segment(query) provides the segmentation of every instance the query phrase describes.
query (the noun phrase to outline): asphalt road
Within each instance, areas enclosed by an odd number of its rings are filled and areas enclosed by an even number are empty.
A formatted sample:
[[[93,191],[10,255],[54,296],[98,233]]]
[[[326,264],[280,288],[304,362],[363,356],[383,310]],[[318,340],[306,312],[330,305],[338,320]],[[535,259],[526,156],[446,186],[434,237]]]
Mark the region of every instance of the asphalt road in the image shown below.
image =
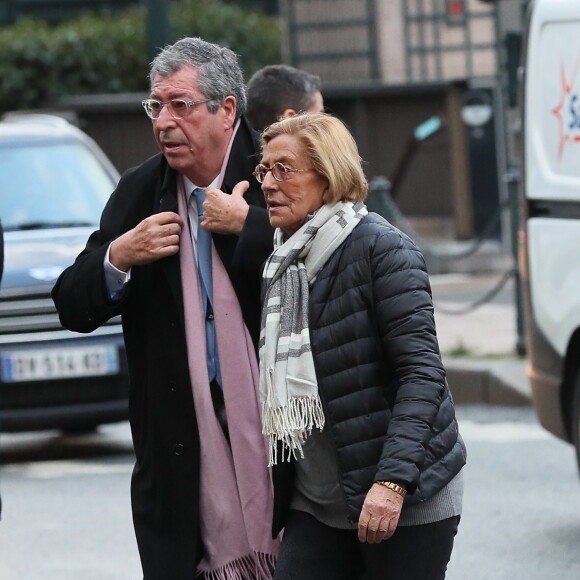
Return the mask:
[[[142,577],[131,520],[129,486],[133,459],[128,423],[103,426],[96,435],[81,437],[62,437],[56,432],[28,433],[13,435],[1,434],[0,441],[2,464],[0,468],[0,487],[3,503],[2,521],[0,525],[0,579],[5,580],[137,580]]]
[[[550,435],[540,427],[531,408],[511,408],[476,406],[458,406],[460,428],[468,448],[468,464],[466,468],[466,487],[463,516],[447,578],[453,580],[545,580],[555,578],[562,580],[577,580],[580,575],[580,485],[573,448]]]
[[[54,433],[1,435],[0,487],[4,504],[3,520],[0,524],[0,579],[8,580],[139,580],[141,576],[130,516],[129,487],[132,458],[128,425],[124,423],[101,428],[97,435],[65,439]],[[543,431],[530,408],[511,408],[476,406],[458,406],[460,427],[468,447],[469,461],[466,471],[466,491],[463,516],[447,578],[451,580],[577,580],[580,569],[580,486],[572,448]]]

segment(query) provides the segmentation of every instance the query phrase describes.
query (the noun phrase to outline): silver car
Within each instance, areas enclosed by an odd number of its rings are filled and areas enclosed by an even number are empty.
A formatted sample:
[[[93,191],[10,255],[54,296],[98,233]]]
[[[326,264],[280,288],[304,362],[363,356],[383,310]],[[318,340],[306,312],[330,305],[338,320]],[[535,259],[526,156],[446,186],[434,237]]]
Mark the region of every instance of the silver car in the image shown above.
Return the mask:
[[[117,171],[99,148],[87,135],[64,119],[56,116],[13,114],[0,122],[0,218],[4,227],[5,255],[4,275],[0,289],[0,431],[15,431],[57,428],[68,431],[90,430],[103,423],[125,420],[128,416],[128,381],[120,320],[116,319],[89,335],[80,335],[64,329],[60,324],[50,294],[57,277],[75,258],[98,223],[101,212],[119,177]]]

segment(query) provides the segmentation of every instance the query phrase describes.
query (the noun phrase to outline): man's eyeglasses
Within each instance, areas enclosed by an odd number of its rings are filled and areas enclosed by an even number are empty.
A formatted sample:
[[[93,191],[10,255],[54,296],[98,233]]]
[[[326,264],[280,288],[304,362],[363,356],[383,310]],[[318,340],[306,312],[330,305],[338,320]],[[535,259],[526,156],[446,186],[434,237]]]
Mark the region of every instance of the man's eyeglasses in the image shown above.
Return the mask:
[[[309,171],[312,169],[295,169],[287,166],[280,162],[276,162],[272,167],[268,167],[263,164],[258,164],[253,173],[259,183],[262,184],[266,177],[267,173],[271,171],[275,180],[280,181],[286,181],[292,173]]]
[[[175,119],[184,119],[190,112],[192,107],[195,105],[208,102],[211,99],[193,99],[189,100],[179,99],[173,99],[165,103],[155,99],[146,99],[141,101],[146,113],[151,119],[156,120],[158,119],[164,106],[167,106],[171,117]]]

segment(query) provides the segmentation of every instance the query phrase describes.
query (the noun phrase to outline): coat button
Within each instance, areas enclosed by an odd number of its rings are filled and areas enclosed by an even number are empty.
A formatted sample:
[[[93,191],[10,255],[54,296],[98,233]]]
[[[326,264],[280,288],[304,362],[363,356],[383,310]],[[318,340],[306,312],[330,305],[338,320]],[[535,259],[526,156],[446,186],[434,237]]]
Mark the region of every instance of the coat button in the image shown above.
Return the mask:
[[[173,393],[176,393],[177,391],[177,385],[174,381],[170,381],[169,384],[170,391]]]
[[[184,454],[184,445],[180,443],[174,445],[174,454],[178,456],[180,456]]]

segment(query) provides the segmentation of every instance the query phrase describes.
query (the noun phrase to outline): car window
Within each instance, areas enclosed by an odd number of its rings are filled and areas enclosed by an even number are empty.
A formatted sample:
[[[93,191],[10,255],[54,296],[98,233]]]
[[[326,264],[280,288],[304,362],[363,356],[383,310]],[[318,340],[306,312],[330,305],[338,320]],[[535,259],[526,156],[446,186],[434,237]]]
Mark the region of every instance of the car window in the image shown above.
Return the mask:
[[[0,213],[6,231],[31,228],[60,227],[97,224],[103,208],[116,183],[89,148],[81,142],[39,143],[20,145],[0,146]]]

